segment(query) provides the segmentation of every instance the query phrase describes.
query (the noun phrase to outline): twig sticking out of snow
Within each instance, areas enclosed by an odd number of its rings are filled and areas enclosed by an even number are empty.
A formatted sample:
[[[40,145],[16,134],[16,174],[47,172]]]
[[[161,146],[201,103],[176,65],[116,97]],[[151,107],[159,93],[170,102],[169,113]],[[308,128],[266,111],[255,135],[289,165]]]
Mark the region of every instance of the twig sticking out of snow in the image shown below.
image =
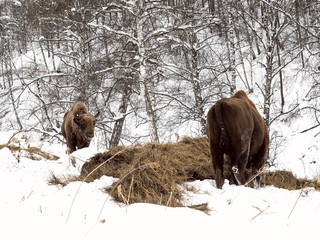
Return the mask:
[[[288,214],[288,219],[289,219],[293,212],[301,196],[303,197],[307,197],[309,192],[314,191],[314,188],[303,188],[305,189],[301,189],[300,193],[291,211],[290,212],[289,216]]]
[[[67,224],[71,213],[71,212],[73,205],[82,185],[92,174],[102,166],[107,163],[111,161],[113,159],[118,155],[122,153],[128,149],[126,148],[118,152],[108,159],[100,164],[95,168],[83,179],[76,192],[72,201],[68,214],[66,221]],[[116,186],[118,186],[120,182],[133,172],[139,169],[141,169],[149,166],[153,166],[158,167],[158,163],[151,162],[153,163],[148,163],[133,169],[134,170],[129,171],[123,178],[119,180],[117,185],[111,190],[111,192],[115,190]],[[104,206],[108,198],[107,198],[102,207],[99,214],[98,219],[99,219]]]
[[[123,150],[118,152],[107,160],[108,161],[105,161],[100,164],[94,169],[83,179],[76,192],[72,201],[68,214],[66,221],[67,224],[69,219],[71,212],[72,208],[75,201],[76,197],[78,194],[81,187],[88,177],[89,177],[98,169],[102,166],[107,163],[115,157],[125,151],[125,149]]]
[[[117,189],[118,193],[122,198],[126,205],[127,207],[129,205],[129,201],[126,199],[122,193],[121,185],[122,187],[121,183],[120,185],[118,185]]]
[[[145,164],[144,164],[129,171],[119,180],[115,186],[111,189],[110,194],[114,191],[125,178],[135,171],[143,169],[147,167],[153,167],[158,168],[159,166],[159,164],[155,162],[150,162]],[[108,196],[105,200],[100,210],[97,221],[99,221],[100,217],[104,207],[110,196],[109,194]],[[120,154],[126,150],[125,148],[124,150],[120,151],[114,155],[106,161],[107,162],[109,162],[109,160],[113,158],[117,155]],[[105,163],[104,161],[102,164],[101,164],[91,172],[88,175],[85,179],[93,172],[96,170]],[[126,202],[129,204],[130,197],[130,193]],[[133,177],[131,181],[130,191],[131,193],[131,189],[133,182]]]
[[[246,188],[250,183],[251,182],[258,176],[265,172],[268,168],[268,167],[269,166],[265,165],[264,166],[260,168],[258,172],[251,177],[245,184]]]
[[[260,208],[256,206],[251,206],[254,208],[260,211],[259,212],[257,215],[250,219],[251,222],[253,220],[263,213],[267,214],[263,211],[265,211],[271,206],[268,205],[265,209],[261,210]]]

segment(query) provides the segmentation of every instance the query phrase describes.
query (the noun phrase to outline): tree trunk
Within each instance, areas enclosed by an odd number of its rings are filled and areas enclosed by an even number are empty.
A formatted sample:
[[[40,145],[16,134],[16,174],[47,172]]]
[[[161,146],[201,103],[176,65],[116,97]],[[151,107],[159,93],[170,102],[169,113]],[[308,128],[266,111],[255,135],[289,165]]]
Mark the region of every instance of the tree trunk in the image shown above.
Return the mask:
[[[110,140],[110,142],[109,147],[111,147],[119,145],[120,140],[122,132],[123,126],[125,119],[125,114],[127,110],[129,98],[131,93],[130,89],[126,84],[123,95],[122,96],[122,102],[119,108],[119,111],[121,115],[118,119],[116,119],[112,134]]]
[[[251,82],[251,86],[249,83],[245,66],[244,61],[245,58],[244,57],[242,53],[240,42],[240,36],[239,31],[235,31],[236,35],[239,52],[239,60],[241,64],[243,71],[244,78],[245,80],[242,79],[241,74],[239,77],[246,86],[248,90],[250,93],[253,92],[253,85]],[[251,47],[250,46],[252,52],[253,50],[251,45]]]
[[[285,104],[284,96],[283,81],[282,71],[283,70],[279,69],[279,75],[280,83],[280,87],[281,103],[281,113],[283,113],[284,104]],[[281,64],[280,51],[279,43],[277,43],[277,51],[278,63],[278,67],[281,68]]]
[[[5,59],[5,65],[6,73],[9,89],[9,93],[11,104],[12,105],[15,116],[20,130],[24,129],[23,128],[22,124],[19,117],[16,105],[15,98],[14,100],[13,88],[12,81],[13,83],[12,72],[12,67],[10,61],[6,56]],[[9,47],[9,41],[8,43],[8,49]]]
[[[87,94],[90,82],[89,75],[89,67],[88,60],[89,62],[88,55],[88,50],[86,46],[86,42],[85,38],[86,34],[84,29],[82,33],[82,39],[81,37],[79,41],[80,49],[80,65],[81,72],[79,78],[80,83],[79,85],[80,91],[78,99],[79,100],[83,102],[88,106],[89,104]]]
[[[192,30],[190,34],[192,50],[191,51],[191,70],[190,68],[191,76],[191,83],[192,83],[195,102],[196,119],[199,119],[200,125],[201,133],[204,137],[206,134],[206,121],[205,112],[203,106],[203,100],[201,92],[200,77],[199,78],[198,59],[197,44],[197,37],[195,32],[193,31]]]
[[[42,44],[42,40],[40,40],[39,43],[39,45],[43,59],[43,61],[44,61],[47,72],[49,72],[49,68],[47,63],[45,55]]]
[[[272,55],[268,53],[266,57],[266,77],[264,99],[264,109],[265,121],[268,127],[269,127],[270,123],[270,110],[272,91],[271,93],[272,75],[272,69],[273,59]]]
[[[264,6],[264,2],[261,6],[266,8],[261,8],[261,12],[264,14],[262,23],[263,22],[266,35],[266,47],[265,51],[266,55],[266,62],[265,66],[266,70],[266,76],[264,102],[264,108],[265,120],[268,127],[269,127],[270,123],[270,111],[271,101],[272,91],[272,87],[273,59],[273,55],[275,43],[276,39],[274,39],[276,27],[274,22],[273,21],[274,17],[272,15],[271,10],[269,6]]]
[[[147,119],[149,127],[149,130],[151,141],[155,142],[159,142],[159,138],[158,134],[156,113],[153,108],[153,105],[151,100],[149,91],[147,85],[147,76],[146,57],[145,50],[146,52],[143,33],[144,18],[142,15],[144,7],[144,0],[139,0],[139,5],[140,13],[138,14],[137,25],[137,39],[138,43],[139,63],[139,77],[140,91],[141,97],[145,105],[147,115]]]
[[[299,21],[300,23],[299,12],[299,1],[297,0],[295,0],[295,9],[296,21],[297,37],[299,46],[300,44],[301,52],[300,54],[301,58],[302,68],[305,68],[304,58],[303,51],[302,52],[304,43],[302,41],[300,26]]]
[[[230,64],[231,78],[230,91],[232,95],[235,93],[236,89],[236,60],[235,51],[236,53],[235,46],[235,39],[234,26],[232,12],[232,0],[229,0],[228,3],[228,28],[229,26],[228,33],[229,45],[231,46],[229,47],[230,53]]]

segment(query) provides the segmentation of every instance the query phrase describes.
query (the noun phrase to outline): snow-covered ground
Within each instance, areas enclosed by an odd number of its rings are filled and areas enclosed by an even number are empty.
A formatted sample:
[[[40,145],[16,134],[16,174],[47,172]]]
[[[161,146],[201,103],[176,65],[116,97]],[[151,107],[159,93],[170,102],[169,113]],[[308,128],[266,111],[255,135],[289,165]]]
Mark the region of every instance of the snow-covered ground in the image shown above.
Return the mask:
[[[94,145],[86,149],[81,149],[72,154],[77,157],[77,164],[75,168],[69,165],[68,157],[65,152],[66,146],[59,144],[41,143],[35,134],[27,133],[27,140],[21,140],[21,133],[17,136],[23,144],[40,147],[45,151],[57,155],[61,159],[54,161],[42,160],[37,162],[21,156],[19,164],[16,158],[8,148],[0,149],[0,239],[149,239],[271,239],[319,239],[320,215],[320,192],[310,189],[290,191],[273,187],[266,187],[257,190],[240,186],[236,186],[225,183],[222,190],[216,189],[213,180],[196,181],[188,183],[196,192],[186,192],[185,197],[185,205],[207,203],[211,211],[208,215],[200,211],[188,208],[176,208],[140,203],[127,206],[114,202],[102,189],[113,183],[114,178],[105,176],[91,183],[72,182],[63,188],[47,184],[52,172],[57,176],[78,175],[83,162],[97,152]],[[316,171],[317,164],[309,164],[320,150],[316,149],[308,149],[308,141],[300,141],[305,135],[295,135],[288,144],[288,148],[283,151],[279,157],[280,167],[292,170],[298,175],[309,175]],[[0,144],[6,143],[14,132],[0,132]],[[299,154],[306,154],[303,158]],[[296,145],[299,139],[301,144]]]

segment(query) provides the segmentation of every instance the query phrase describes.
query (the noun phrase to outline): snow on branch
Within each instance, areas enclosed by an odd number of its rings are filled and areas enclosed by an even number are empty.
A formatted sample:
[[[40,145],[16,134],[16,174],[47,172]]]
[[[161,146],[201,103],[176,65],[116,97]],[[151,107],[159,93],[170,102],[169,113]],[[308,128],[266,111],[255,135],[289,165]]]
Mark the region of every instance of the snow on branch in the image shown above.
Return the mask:
[[[101,28],[108,31],[112,33],[114,33],[118,35],[124,36],[130,39],[133,43],[138,44],[138,42],[136,38],[129,33],[124,31],[118,30],[116,30],[108,26],[104,25],[96,24],[92,23],[88,24],[93,27],[100,28]]]

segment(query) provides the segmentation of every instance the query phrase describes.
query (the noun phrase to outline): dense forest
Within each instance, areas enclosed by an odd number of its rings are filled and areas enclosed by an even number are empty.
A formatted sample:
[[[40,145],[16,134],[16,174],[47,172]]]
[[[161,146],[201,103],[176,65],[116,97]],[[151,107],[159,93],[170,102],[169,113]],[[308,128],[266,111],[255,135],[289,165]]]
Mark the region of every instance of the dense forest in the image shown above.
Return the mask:
[[[305,130],[317,128],[320,124],[320,17],[320,1],[316,0],[165,0],[63,0],[0,0],[0,130],[19,129],[41,131],[47,139],[61,138],[60,129],[64,114],[75,100],[84,101],[92,113],[101,112],[95,129],[100,142],[105,147],[144,141],[162,142],[169,139],[171,134],[205,136],[206,113],[218,98],[231,96],[237,89],[244,89],[254,100],[270,129],[278,122],[289,122],[295,117],[308,114],[312,120]],[[272,141],[277,142],[277,131],[272,130]],[[303,94],[293,92],[300,87],[304,89]]]

